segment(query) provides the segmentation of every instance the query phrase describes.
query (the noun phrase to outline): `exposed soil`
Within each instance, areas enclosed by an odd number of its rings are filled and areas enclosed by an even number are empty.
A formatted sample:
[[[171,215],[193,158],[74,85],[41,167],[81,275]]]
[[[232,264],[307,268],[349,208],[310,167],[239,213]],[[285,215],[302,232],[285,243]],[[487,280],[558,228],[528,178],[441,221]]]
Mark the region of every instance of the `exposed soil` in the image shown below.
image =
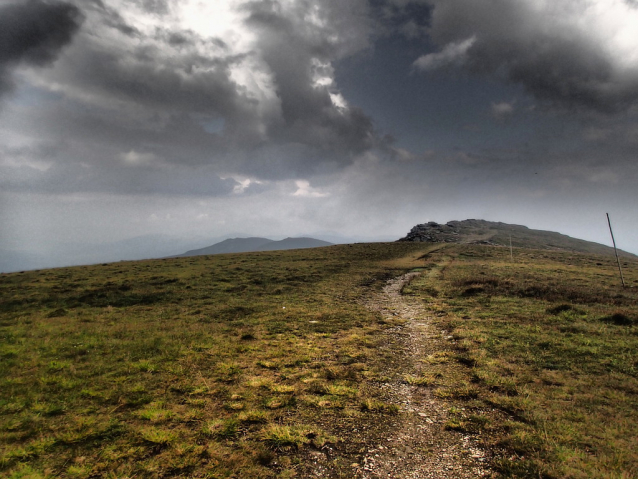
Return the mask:
[[[401,371],[393,371],[392,381],[386,384],[390,401],[400,405],[402,411],[387,436],[377,438],[363,458],[361,478],[472,478],[490,476],[486,464],[486,454],[481,448],[477,437],[445,429],[450,404],[433,396],[429,388],[408,385],[404,379],[405,374],[418,375],[428,368],[428,364],[420,360],[438,351],[449,349],[451,337],[433,326],[425,308],[416,301],[401,294],[402,289],[417,273],[409,273],[388,281],[381,293],[367,298],[366,305],[371,309],[379,312],[385,317],[397,317],[406,320],[404,325],[396,328],[396,340],[404,349],[406,362]]]
[[[385,378],[376,392],[387,403],[399,406],[400,410],[397,414],[371,414],[349,420],[340,420],[338,433],[342,440],[339,444],[311,454],[309,470],[304,471],[303,477],[348,477],[365,479],[382,478],[411,479],[426,478],[453,479],[491,477],[488,454],[481,448],[479,436],[446,429],[445,424],[453,404],[434,396],[431,388],[411,385],[405,380],[406,375],[417,376],[435,367],[423,360],[434,353],[452,350],[453,339],[432,324],[430,313],[417,300],[401,294],[401,289],[419,273],[412,272],[388,281],[380,292],[371,290],[363,300],[367,308],[379,313],[387,322],[399,325],[388,329],[379,353],[385,360],[381,376]],[[458,364],[436,365],[437,371],[458,368]],[[334,417],[325,421],[335,428]],[[436,269],[427,274],[437,274]]]

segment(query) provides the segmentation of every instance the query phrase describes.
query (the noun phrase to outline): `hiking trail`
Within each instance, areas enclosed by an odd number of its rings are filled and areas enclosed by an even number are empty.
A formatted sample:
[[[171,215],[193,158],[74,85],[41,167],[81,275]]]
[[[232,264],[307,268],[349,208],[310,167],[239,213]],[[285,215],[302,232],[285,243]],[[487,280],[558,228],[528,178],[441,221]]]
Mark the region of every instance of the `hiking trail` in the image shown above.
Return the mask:
[[[419,479],[423,478],[456,479],[484,477],[490,477],[486,454],[482,449],[476,436],[446,429],[445,425],[452,404],[434,396],[430,388],[411,385],[405,380],[406,375],[418,376],[428,372],[429,365],[427,358],[450,349],[452,338],[432,324],[432,312],[427,310],[420,301],[402,294],[402,289],[421,273],[411,272],[387,281],[381,291],[372,291],[362,302],[371,310],[379,313],[386,319],[399,320],[400,325],[390,329],[387,343],[381,348],[390,348],[403,355],[404,360],[399,363],[401,371],[393,370],[397,363],[388,365],[388,382],[382,385],[390,402],[399,406],[401,410],[385,436],[373,438],[377,441],[369,444],[367,452],[363,455],[358,476],[364,479],[388,478]],[[429,279],[435,279],[441,269],[435,268],[425,272]]]

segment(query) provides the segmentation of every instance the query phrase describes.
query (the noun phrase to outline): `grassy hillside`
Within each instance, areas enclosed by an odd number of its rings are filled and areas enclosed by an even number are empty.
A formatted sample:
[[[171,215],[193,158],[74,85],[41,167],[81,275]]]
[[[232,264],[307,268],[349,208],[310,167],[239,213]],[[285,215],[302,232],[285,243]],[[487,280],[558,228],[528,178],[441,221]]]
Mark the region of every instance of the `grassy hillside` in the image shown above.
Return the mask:
[[[600,244],[572,237],[555,232],[531,229],[526,226],[472,219],[460,221],[451,221],[446,224],[438,224],[433,222],[417,225],[400,241],[414,241],[438,243],[481,244],[489,244],[509,247],[511,238],[511,243],[514,247],[553,250],[563,250],[582,253],[595,254],[614,254],[613,248]],[[626,257],[635,257],[635,255],[619,250],[619,254]],[[606,227],[605,223],[601,222],[600,228]]]
[[[321,247],[333,245],[332,243],[312,238],[303,237],[297,238],[287,238],[278,241],[257,237],[251,237],[247,238],[238,238],[228,239],[207,247],[188,251],[183,254],[172,257],[184,257],[204,255],[236,253],[266,251],[273,251]]]
[[[449,405],[451,418],[444,426],[463,434],[481,434],[499,474],[512,477],[630,478],[638,476],[638,425],[634,416],[638,406],[638,262],[625,259],[627,289],[618,288],[614,257],[515,249],[512,262],[507,248],[471,245],[431,245],[418,243],[340,245],[319,249],[128,262],[0,275],[0,474],[10,478],[67,477],[303,477],[315,449],[331,450],[325,477],[359,477],[350,466],[358,453],[341,424],[380,429],[395,414],[402,414],[400,405],[385,402],[379,386],[390,359],[380,348],[388,334],[400,334],[401,322],[384,321],[361,305],[360,299],[387,279],[414,268],[425,272],[403,290],[412,300],[423,302],[440,328],[448,331],[454,353],[442,355],[429,366],[434,371],[445,361],[456,373],[413,382]]]
[[[427,305],[440,327],[450,332],[456,344],[456,360],[466,366],[465,380],[435,389],[434,395],[464,399],[465,407],[456,409],[448,427],[461,431],[482,433],[492,450],[503,448],[510,452],[494,460],[494,468],[506,477],[577,478],[621,478],[638,477],[638,423],[635,419],[638,406],[638,261],[629,259],[624,262],[629,288],[620,287],[614,257],[514,249],[514,261],[510,260],[508,248],[469,246],[451,246],[428,257],[426,267],[432,272],[416,279],[403,291]],[[506,412],[508,417],[496,416],[493,411]]]
[[[0,472],[11,477],[162,477],[169,474],[202,477],[287,477],[296,468],[304,449],[338,441],[333,432],[318,425],[327,412],[342,415],[361,414],[361,403],[370,404],[363,379],[374,376],[375,334],[383,325],[356,301],[361,290],[376,280],[400,273],[407,266],[396,260],[423,250],[423,244],[337,246],[320,249],[130,262],[0,275],[0,357]],[[382,406],[364,413],[374,416],[385,413]]]

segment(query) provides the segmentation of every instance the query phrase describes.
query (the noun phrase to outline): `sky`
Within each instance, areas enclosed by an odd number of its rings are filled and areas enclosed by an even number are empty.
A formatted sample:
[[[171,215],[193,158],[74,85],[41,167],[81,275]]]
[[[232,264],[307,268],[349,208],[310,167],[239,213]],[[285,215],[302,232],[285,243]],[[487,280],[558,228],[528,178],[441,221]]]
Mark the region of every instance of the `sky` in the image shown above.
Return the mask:
[[[6,270],[175,254],[230,236],[262,236],[275,239],[303,235],[346,241],[399,239],[418,223],[476,218],[525,225],[611,245],[605,214],[610,213],[618,247],[638,254],[638,0],[299,0],[0,0],[0,250]]]

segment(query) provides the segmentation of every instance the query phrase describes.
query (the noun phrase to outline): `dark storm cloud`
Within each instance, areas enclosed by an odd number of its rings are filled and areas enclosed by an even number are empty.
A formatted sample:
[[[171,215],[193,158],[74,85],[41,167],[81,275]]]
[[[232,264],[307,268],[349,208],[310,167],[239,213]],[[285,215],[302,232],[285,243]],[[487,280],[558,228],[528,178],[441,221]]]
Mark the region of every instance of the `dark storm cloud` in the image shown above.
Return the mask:
[[[87,12],[97,13],[101,16],[101,21],[107,26],[112,28],[127,36],[133,38],[138,37],[142,34],[137,28],[129,24],[116,9],[109,7],[101,0],[86,0],[86,2],[81,5]]]
[[[530,1],[489,0],[433,0],[434,8],[430,33],[433,39],[442,49],[440,53],[425,55],[415,62],[416,67],[426,70],[454,64],[462,64],[473,72],[502,78],[510,82],[521,85],[532,95],[546,104],[562,108],[590,110],[610,113],[626,110],[638,102],[638,68],[632,50],[615,41],[621,35],[613,29],[625,28],[630,36],[635,28],[637,12],[628,4],[572,1],[538,6]]]
[[[47,2],[40,0],[30,0],[26,3],[10,3],[0,7],[0,95],[12,87],[11,69],[21,63],[43,66],[52,63],[61,49],[70,42],[80,25],[82,17],[78,8],[72,4],[61,2]]]
[[[272,72],[281,104],[281,120],[270,125],[270,133],[279,141],[297,143],[318,148],[318,153],[337,160],[349,161],[355,155],[373,147],[378,140],[370,118],[356,107],[339,107],[330,96],[337,91],[332,84],[321,85],[317,79],[333,76],[331,62],[367,46],[367,24],[351,24],[353,14],[365,15],[367,11],[364,4],[357,2],[344,6],[343,2],[327,1],[317,5],[320,17],[325,23],[313,23],[304,21],[304,14],[310,3],[300,1],[297,11],[282,11],[278,2],[255,2],[246,7],[251,12],[246,24],[259,33],[261,51],[264,59]]]
[[[181,3],[137,0],[128,2],[94,0],[81,4],[88,20],[81,36],[55,68],[42,76],[42,85],[53,84],[68,101],[41,106],[29,129],[53,142],[67,138],[67,153],[55,161],[108,165],[126,176],[131,173],[111,160],[131,150],[153,154],[169,165],[214,165],[223,177],[233,174],[273,179],[305,177],[321,172],[342,168],[351,163],[356,156],[375,148],[387,148],[386,141],[378,135],[371,119],[358,107],[347,104],[334,80],[333,63],[369,47],[373,21],[368,18],[368,2],[361,0],[350,1],[234,2],[236,10],[242,13],[230,25],[207,36],[196,23],[174,23],[162,20],[161,15],[180,13]],[[121,185],[135,186],[125,180]]]
[[[368,47],[369,26],[365,1],[342,2],[330,0],[321,3],[302,1],[284,6],[278,2],[246,3],[236,26],[238,33],[252,39],[238,48],[231,37],[207,36],[187,25],[151,20],[150,25],[135,21],[143,10],[154,18],[164,10],[145,2],[136,2],[138,14],[129,15],[124,3],[95,1],[81,4],[87,20],[80,37],[51,71],[36,72],[40,82],[30,95],[55,84],[55,95],[41,94],[37,109],[19,101],[11,105],[0,128],[11,132],[10,115],[22,119],[12,148],[2,151],[3,188],[9,191],[147,194],[219,196],[232,193],[238,184],[232,177],[247,177],[269,180],[310,177],[343,169],[361,154],[375,148],[387,148],[388,141],[378,137],[371,119],[355,106],[347,105],[335,84],[332,63]],[[26,151],[23,137],[52,145],[46,150]]]
[[[137,106],[149,108],[157,108],[166,111],[187,111],[222,115],[231,119],[242,112],[242,103],[248,101],[229,77],[228,67],[236,61],[236,57],[208,59],[195,52],[185,52],[176,58],[164,57],[161,46],[149,45],[135,48],[124,58],[117,52],[101,50],[86,50],[79,59],[85,67],[79,72],[75,72],[75,81],[88,90],[100,92],[114,98],[134,101]]]
[[[371,13],[376,22],[375,29],[375,33],[383,35],[393,35],[397,33],[409,38],[415,38],[426,37],[431,19],[432,7],[423,0],[370,0]]]
[[[167,0],[137,0],[133,2],[141,6],[145,11],[149,13],[153,13],[163,15],[170,13],[170,2]]]
[[[134,26],[130,25],[116,9],[106,6],[100,2],[92,7],[92,23],[103,29],[100,35],[84,37],[82,42],[74,47],[74,65],[65,65],[52,77],[70,88],[101,97],[131,101],[131,106],[155,109],[167,112],[204,112],[232,117],[240,112],[247,99],[230,77],[229,68],[242,59],[243,55],[227,54],[223,40],[216,38],[203,38],[188,30],[170,30],[158,27],[150,33],[144,34]],[[128,37],[135,37],[134,41],[118,38],[114,30]],[[209,46],[215,51],[212,55]]]

